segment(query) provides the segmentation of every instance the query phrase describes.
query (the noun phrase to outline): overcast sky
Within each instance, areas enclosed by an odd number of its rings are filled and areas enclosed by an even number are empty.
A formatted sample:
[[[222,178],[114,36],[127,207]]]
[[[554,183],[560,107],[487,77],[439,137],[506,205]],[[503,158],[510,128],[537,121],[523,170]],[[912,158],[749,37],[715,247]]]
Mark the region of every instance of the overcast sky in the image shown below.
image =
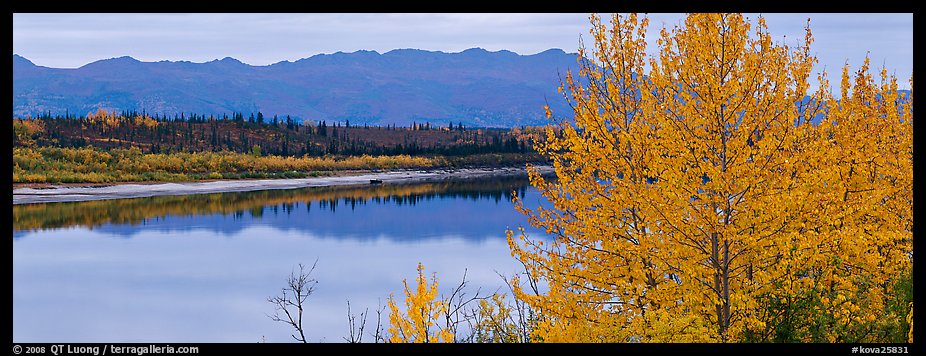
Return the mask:
[[[252,65],[267,65],[286,60],[293,61],[320,53],[351,52],[358,50],[373,50],[383,53],[400,47],[452,52],[478,47],[493,51],[505,49],[521,54],[534,54],[553,47],[575,53],[580,35],[588,41],[588,14],[239,14],[13,14],[13,52],[29,59],[37,65],[60,68],[75,68],[94,61],[127,55],[143,61],[178,60],[201,62],[230,57]],[[913,53],[913,14],[765,14],[770,30],[777,39],[795,46],[802,37],[806,19],[810,17],[815,40],[812,48],[820,60],[817,71],[825,65],[832,78],[847,61],[855,69],[869,52],[874,68],[885,66],[899,77],[905,89],[912,71]],[[653,51],[659,27],[680,24],[683,14],[650,14],[651,30],[647,37]]]

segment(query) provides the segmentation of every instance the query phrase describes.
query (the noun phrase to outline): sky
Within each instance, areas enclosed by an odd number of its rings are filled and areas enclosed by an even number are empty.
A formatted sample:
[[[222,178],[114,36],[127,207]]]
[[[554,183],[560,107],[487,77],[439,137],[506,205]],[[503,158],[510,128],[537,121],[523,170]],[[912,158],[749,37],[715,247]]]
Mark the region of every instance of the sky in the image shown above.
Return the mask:
[[[315,54],[372,50],[383,53],[393,49],[410,48],[448,52],[459,52],[469,48],[480,47],[491,51],[508,50],[521,54],[535,54],[554,47],[575,53],[581,37],[590,42],[588,13],[551,13],[381,14],[219,14],[93,14],[15,13],[13,17],[13,52],[27,58],[37,65],[59,68],[75,68],[101,59],[130,56],[142,61],[179,60],[202,62],[231,57],[252,65],[264,65],[310,57]],[[820,61],[813,73],[826,68],[833,83],[846,63],[856,69],[868,54],[875,69],[884,66],[898,77],[902,88],[908,88],[913,64],[913,17],[912,13],[892,14],[833,14],[773,13],[764,15],[770,31],[777,40],[792,45],[798,44],[808,17],[815,40],[812,49]],[[649,50],[654,51],[659,29],[680,24],[684,14],[650,13]],[[752,20],[760,14],[745,14]]]

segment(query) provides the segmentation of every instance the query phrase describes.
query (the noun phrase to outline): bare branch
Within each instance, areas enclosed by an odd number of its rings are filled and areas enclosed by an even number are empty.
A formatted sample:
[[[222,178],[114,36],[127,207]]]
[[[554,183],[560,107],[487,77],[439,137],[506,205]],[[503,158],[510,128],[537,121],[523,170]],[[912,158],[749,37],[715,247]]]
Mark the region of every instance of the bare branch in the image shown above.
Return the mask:
[[[356,324],[357,317],[351,313],[350,301],[347,301],[347,311],[350,334],[349,338],[343,338],[350,343],[358,343],[362,342],[363,334],[364,329],[368,313],[368,308],[360,313],[360,321],[359,328]]]
[[[287,281],[287,286],[281,290],[281,296],[268,297],[268,302],[275,305],[275,313],[268,316],[271,320],[284,323],[293,327],[296,331],[292,336],[294,340],[305,343],[307,342],[304,334],[303,321],[304,304],[309,295],[314,293],[315,287],[318,281],[310,277],[317,264],[317,258],[311,267],[307,272],[304,265],[300,263],[298,275],[294,268]]]

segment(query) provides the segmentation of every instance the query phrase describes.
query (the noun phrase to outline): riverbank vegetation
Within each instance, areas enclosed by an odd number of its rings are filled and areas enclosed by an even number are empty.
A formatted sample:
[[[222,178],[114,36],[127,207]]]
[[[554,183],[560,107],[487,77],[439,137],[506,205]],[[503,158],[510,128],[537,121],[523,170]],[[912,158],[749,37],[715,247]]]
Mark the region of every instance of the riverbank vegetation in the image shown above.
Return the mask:
[[[71,148],[45,147],[13,147],[13,183],[95,183],[155,181],[168,182],[219,179],[264,178],[299,178],[330,175],[346,171],[477,167],[493,167],[514,166],[538,160],[538,155],[527,153],[491,153],[455,156],[430,155],[426,156],[397,155],[393,156],[346,156],[300,157],[266,156],[253,153],[209,152],[144,153],[137,147],[104,149],[93,147]]]
[[[13,183],[46,183],[144,181],[184,181],[206,179],[271,178],[293,178],[322,175],[344,170],[422,169],[442,167],[475,167],[522,166],[526,163],[544,161],[533,149],[533,142],[542,137],[542,129],[529,127],[509,129],[467,128],[458,123],[440,127],[427,123],[406,127],[384,126],[351,126],[350,122],[298,122],[290,118],[264,118],[260,112],[245,119],[242,113],[221,116],[190,114],[181,114],[171,117],[126,111],[119,114],[102,110],[83,116],[42,114],[34,118],[17,118],[13,120]]]
[[[214,115],[180,113],[172,116],[124,111],[120,113],[99,109],[84,116],[77,116],[70,113],[44,113],[32,118],[14,118],[13,147],[59,147],[76,148],[92,146],[105,149],[120,148],[137,148],[146,153],[207,152],[222,152],[252,153],[257,149],[264,155],[287,156],[356,156],[435,155],[452,156],[491,153],[531,153],[534,140],[542,138],[543,129],[534,127],[500,128],[469,128],[451,122],[444,126],[414,123],[411,127],[352,125],[349,120],[343,122],[311,121],[297,121],[291,118],[265,118],[259,111],[245,119],[242,113]]]

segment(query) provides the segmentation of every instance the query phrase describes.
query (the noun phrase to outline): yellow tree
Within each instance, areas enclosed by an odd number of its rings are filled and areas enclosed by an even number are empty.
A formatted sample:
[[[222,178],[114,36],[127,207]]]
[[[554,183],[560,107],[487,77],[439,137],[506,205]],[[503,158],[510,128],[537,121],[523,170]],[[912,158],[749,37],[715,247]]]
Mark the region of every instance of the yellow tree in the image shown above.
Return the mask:
[[[389,316],[390,325],[387,331],[389,342],[419,343],[454,342],[454,336],[450,328],[442,328],[438,325],[438,321],[445,312],[447,307],[446,303],[438,298],[438,282],[436,276],[432,276],[432,282],[428,282],[423,270],[423,265],[419,263],[417,269],[416,285],[414,290],[409,289],[407,282],[403,280],[405,295],[405,311],[400,310],[396,301],[391,294],[387,302],[390,311]]]
[[[816,307],[824,317],[821,326],[830,332],[814,339],[832,341],[903,341],[878,332],[889,323],[905,323],[907,302],[901,303],[900,310],[885,310],[885,304],[897,294],[892,289],[900,276],[912,269],[912,94],[901,96],[895,79],[882,67],[879,84],[872,78],[867,57],[854,77],[849,75],[848,66],[843,68],[840,95],[834,96],[828,90],[824,95],[823,120],[814,130],[813,144],[807,145],[817,153],[809,163],[819,180],[804,187],[806,196],[812,197],[811,214],[803,214],[794,220],[801,224],[795,233],[806,240],[810,250],[798,261],[807,266],[799,270],[813,278],[801,278],[814,284],[801,289],[801,295],[819,297]]]
[[[24,119],[13,119],[13,142],[14,146],[26,147],[34,145],[37,138],[45,131],[43,122],[36,119],[28,118]]]
[[[574,121],[564,120],[547,130],[546,139],[536,149],[552,158],[557,179],[551,182],[532,171],[531,180],[551,204],[531,209],[519,201],[517,208],[528,216],[531,224],[546,229],[553,239],[531,239],[522,232],[508,231],[512,254],[524,264],[529,275],[548,286],[539,294],[515,288],[515,294],[542,315],[533,338],[546,341],[738,341],[749,335],[762,338],[781,332],[768,305],[772,299],[793,307],[798,300],[815,298],[814,310],[840,326],[872,320],[884,310],[883,300],[895,277],[912,259],[911,207],[912,109],[897,94],[895,79],[885,76],[880,87],[873,84],[865,65],[852,84],[845,72],[839,102],[826,88],[826,81],[808,97],[810,71],[816,60],[809,52],[813,37],[809,29],[797,48],[773,41],[761,16],[754,24],[740,14],[691,14],[680,27],[661,30],[658,55],[647,58],[645,36],[647,20],[632,16],[613,15],[610,26],[591,16],[593,48],[580,48],[580,77],[567,76],[562,89],[574,110]],[[832,342],[856,335],[843,329],[825,334]]]
[[[91,112],[87,114],[87,118],[88,122],[98,124],[100,125],[100,134],[102,135],[108,132],[112,135],[112,131],[125,119],[117,115],[113,112],[111,112],[99,107],[96,113]]]

